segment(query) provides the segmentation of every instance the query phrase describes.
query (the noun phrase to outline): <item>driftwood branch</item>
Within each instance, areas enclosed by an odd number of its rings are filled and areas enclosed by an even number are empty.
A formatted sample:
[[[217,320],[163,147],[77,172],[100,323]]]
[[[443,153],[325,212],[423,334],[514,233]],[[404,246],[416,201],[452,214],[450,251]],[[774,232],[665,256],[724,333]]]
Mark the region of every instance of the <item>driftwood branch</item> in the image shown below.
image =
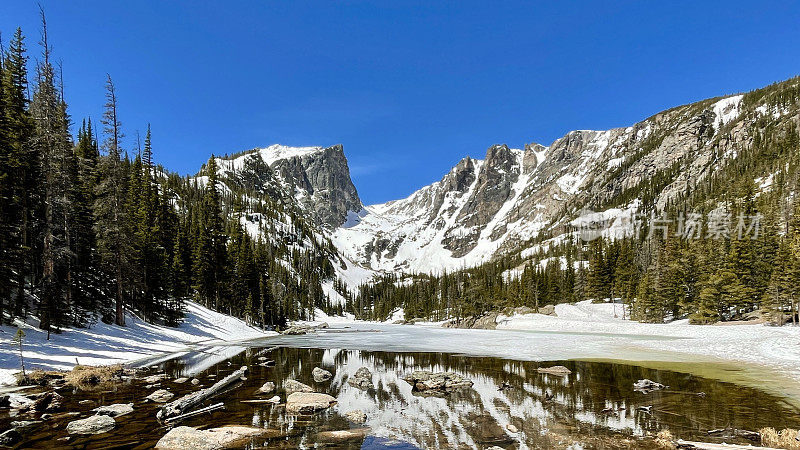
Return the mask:
[[[177,416],[165,419],[165,423],[173,423],[192,417],[205,413],[214,411],[220,409],[224,409],[224,403],[220,402],[213,405],[190,412]]]
[[[165,405],[157,412],[157,420],[164,420],[183,415],[206,400],[220,393],[230,385],[242,379],[247,372],[248,368],[245,366],[235,371],[210,387],[187,395]]]

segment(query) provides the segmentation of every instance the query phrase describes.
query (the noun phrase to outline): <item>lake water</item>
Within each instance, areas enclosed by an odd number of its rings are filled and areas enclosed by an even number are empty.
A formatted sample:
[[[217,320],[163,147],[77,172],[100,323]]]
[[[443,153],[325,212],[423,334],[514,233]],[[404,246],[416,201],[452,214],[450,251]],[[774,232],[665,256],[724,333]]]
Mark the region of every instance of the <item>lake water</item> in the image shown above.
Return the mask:
[[[653,448],[652,435],[665,428],[683,439],[722,442],[707,435],[709,430],[731,427],[756,431],[763,426],[800,428],[800,411],[785,398],[757,389],[690,373],[616,362],[571,360],[558,355],[574,354],[576,358],[594,358],[585,348],[616,337],[612,335],[536,335],[488,331],[422,329],[418,327],[357,327],[324,330],[307,336],[282,336],[228,346],[211,347],[139,362],[151,373],[166,372],[173,379],[182,376],[196,376],[204,388],[244,365],[250,368],[246,381],[207,403],[224,402],[226,409],[186,420],[181,425],[212,427],[227,425],[246,425],[267,428],[269,433],[251,442],[251,448],[457,448],[486,448],[495,445],[508,449],[543,448]],[[66,399],[67,411],[79,411],[81,416],[57,417],[29,428],[21,448],[150,448],[169,430],[154,418],[159,405],[143,401],[155,389],[166,388],[180,397],[200,387],[164,380],[159,387],[147,388],[140,379],[102,391],[88,392],[59,391]],[[255,391],[268,380],[277,384],[277,393],[284,399],[283,382],[293,378],[337,398],[336,406],[314,415],[289,415],[283,406],[241,401],[270,398]],[[94,436],[66,438],[66,422],[91,415],[90,409],[100,404],[134,402],[135,412],[118,418],[115,431]],[[473,381],[473,387],[440,396],[424,396],[402,378],[414,370],[454,371]],[[366,437],[344,442],[326,442],[325,431],[370,427]],[[374,389],[361,390],[345,382],[362,366],[372,371]],[[634,391],[632,384],[643,377],[668,385],[666,389],[646,394]],[[563,377],[537,373],[537,368],[558,364],[568,367],[573,373]],[[367,415],[366,425],[350,424],[343,414],[358,409]],[[333,373],[331,381],[315,383],[310,371],[319,366]],[[0,410],[0,426],[6,427],[12,418]],[[259,364],[264,357],[276,362],[271,368]],[[95,401],[94,405],[77,404],[86,398]],[[724,439],[728,442],[749,443],[741,439]]]

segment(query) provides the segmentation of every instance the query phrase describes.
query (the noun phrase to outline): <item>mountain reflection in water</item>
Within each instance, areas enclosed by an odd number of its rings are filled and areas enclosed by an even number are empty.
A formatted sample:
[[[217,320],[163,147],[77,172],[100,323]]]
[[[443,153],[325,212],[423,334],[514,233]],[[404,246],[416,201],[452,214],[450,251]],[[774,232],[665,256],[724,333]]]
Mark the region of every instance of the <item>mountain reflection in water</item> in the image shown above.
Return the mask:
[[[226,409],[190,419],[180,424],[210,428],[228,425],[249,425],[268,429],[267,435],[252,440],[250,448],[369,448],[382,449],[435,448],[486,448],[495,445],[508,449],[547,448],[569,448],[578,443],[584,448],[653,448],[652,435],[665,428],[680,438],[710,441],[707,430],[730,427],[753,430],[766,426],[799,427],[799,412],[779,398],[757,390],[681,373],[613,363],[574,361],[534,362],[433,352],[392,352],[322,348],[260,347],[251,343],[184,353],[157,363],[148,373],[167,372],[171,377],[196,376],[205,388],[245,364],[250,370],[243,384],[208,402],[224,402]],[[168,431],[154,419],[158,405],[142,401],[153,389],[166,388],[179,396],[199,389],[189,383],[176,384],[168,380],[148,389],[138,380],[109,391],[89,393],[63,392],[67,411],[90,411],[77,402],[89,398],[100,404],[134,402],[135,413],[117,418],[117,427],[109,433],[63,440],[66,422],[50,421],[21,446],[33,448],[52,448],[55,441],[63,448],[150,448]],[[333,408],[311,415],[288,414],[283,405],[242,402],[274,396],[256,392],[267,380],[275,383],[281,399],[285,402],[284,381],[294,378],[338,399]],[[457,372],[474,382],[474,386],[440,396],[422,395],[402,378],[416,370]],[[346,383],[361,366],[371,369],[374,388],[363,390]],[[330,441],[330,431],[370,427],[366,437]],[[647,394],[633,391],[633,383],[646,377],[669,387]],[[566,366],[573,372],[565,377],[537,373],[537,368],[558,364]],[[343,415],[352,410],[362,410],[368,418],[364,426],[349,422]],[[316,383],[310,372],[318,365],[334,374],[329,381]],[[0,426],[16,419],[0,416]],[[274,366],[262,365],[265,357],[275,362]]]

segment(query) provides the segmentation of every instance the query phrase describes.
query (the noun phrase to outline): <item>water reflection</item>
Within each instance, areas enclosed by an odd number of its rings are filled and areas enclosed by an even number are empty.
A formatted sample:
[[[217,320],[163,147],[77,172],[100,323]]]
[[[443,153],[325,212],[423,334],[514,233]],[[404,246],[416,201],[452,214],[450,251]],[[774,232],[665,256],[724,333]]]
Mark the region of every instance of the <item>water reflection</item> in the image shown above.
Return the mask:
[[[337,448],[487,448],[495,444],[506,449],[567,448],[579,443],[583,448],[653,448],[647,437],[667,427],[680,438],[709,440],[707,430],[719,428],[799,427],[800,413],[777,398],[760,391],[680,373],[612,363],[572,361],[542,363],[438,353],[403,353],[325,348],[245,347],[239,346],[187,352],[167,361],[146,361],[174,377],[196,376],[204,388],[243,365],[250,367],[247,381],[212,401],[224,401],[226,410],[188,420],[181,425],[212,427],[227,425],[251,425],[266,429],[268,433],[252,442],[252,448],[311,448],[318,446]],[[54,441],[67,448],[105,448],[116,445],[126,448],[150,448],[167,430],[155,420],[156,405],[141,401],[151,390],[136,382],[108,392],[91,394],[97,405],[133,401],[137,412],[119,419],[117,428],[110,433],[62,441],[65,423],[51,421],[38,428],[33,439],[23,442],[22,447],[51,448]],[[337,398],[337,405],[326,411],[312,415],[288,414],[282,405],[248,402],[272,397],[256,391],[266,381],[275,382],[279,396],[285,400],[284,382],[293,378]],[[459,373],[474,382],[472,387],[441,396],[422,395],[402,378],[415,370]],[[363,390],[346,383],[360,367],[368,367],[372,373],[373,389]],[[665,390],[645,394],[633,391],[633,383],[644,377],[668,386]],[[329,432],[365,427],[369,427],[368,436],[331,440]],[[68,410],[90,412],[77,403],[88,394],[63,392]],[[573,373],[563,376],[540,374],[536,368],[557,364],[567,366]],[[196,386],[165,381],[161,384],[179,396],[195,390]],[[319,366],[333,373],[333,379],[319,384],[312,379],[312,368]],[[352,424],[343,415],[354,410],[362,410],[368,419],[365,425]],[[6,425],[7,418],[0,417],[0,425]]]
[[[281,391],[284,380],[295,379],[336,397],[339,404],[326,413],[312,417],[287,415],[281,408],[261,405],[253,407],[252,425],[277,429],[286,435],[299,434],[304,442],[313,442],[314,432],[349,427],[344,415],[347,411],[360,410],[366,414],[371,436],[401,441],[420,448],[441,447],[484,448],[493,445],[515,448],[551,448],[606,438],[610,442],[652,434],[666,428],[684,438],[706,438],[706,430],[729,427],[756,429],[762,426],[796,426],[800,421],[797,412],[770,396],[757,391],[690,375],[619,364],[568,361],[541,363],[434,353],[400,353],[336,349],[277,348],[266,352],[276,363],[274,368],[255,367],[257,384],[272,380]],[[436,372],[457,372],[473,381],[473,387],[440,397],[419,395],[403,377],[416,369]],[[348,384],[347,380],[362,366],[370,368],[374,389],[362,390]],[[633,391],[633,383],[644,377],[669,386],[666,390],[644,394]],[[573,372],[566,376],[538,374],[537,367],[564,364]],[[265,353],[262,349],[251,349],[231,360],[234,368]],[[318,365],[335,375],[326,383],[315,383],[310,372]],[[190,366],[180,358],[167,365],[175,376],[184,375]],[[603,440],[596,445],[604,446],[609,443]]]

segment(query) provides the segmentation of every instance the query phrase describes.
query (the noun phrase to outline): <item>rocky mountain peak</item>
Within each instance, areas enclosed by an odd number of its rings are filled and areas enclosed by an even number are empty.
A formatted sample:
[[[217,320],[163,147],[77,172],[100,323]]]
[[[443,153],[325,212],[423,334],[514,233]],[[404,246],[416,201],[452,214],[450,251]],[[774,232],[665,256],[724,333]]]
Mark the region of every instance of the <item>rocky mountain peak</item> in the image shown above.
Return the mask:
[[[294,203],[305,214],[316,223],[331,230],[344,223],[349,211],[359,211],[364,207],[351,180],[348,163],[341,144],[328,147],[291,147],[276,145],[260,149],[256,149],[217,160],[220,173],[233,182],[238,183],[248,182],[247,188],[255,189],[281,199],[284,202]]]

